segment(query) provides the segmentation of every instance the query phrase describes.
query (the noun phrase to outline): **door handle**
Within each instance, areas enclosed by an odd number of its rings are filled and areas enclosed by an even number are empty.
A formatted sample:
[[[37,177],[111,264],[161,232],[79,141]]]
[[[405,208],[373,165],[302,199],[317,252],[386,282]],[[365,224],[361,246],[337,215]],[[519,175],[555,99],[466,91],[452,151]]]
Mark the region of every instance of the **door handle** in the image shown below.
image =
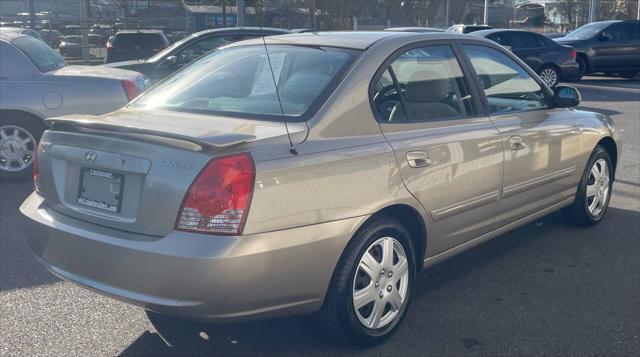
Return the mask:
[[[523,137],[521,136],[515,135],[517,136],[513,136],[509,137],[509,143],[512,150],[520,150],[525,148],[526,144]]]
[[[432,162],[427,152],[419,150],[421,151],[409,151],[405,154],[410,167],[415,168],[431,166]]]

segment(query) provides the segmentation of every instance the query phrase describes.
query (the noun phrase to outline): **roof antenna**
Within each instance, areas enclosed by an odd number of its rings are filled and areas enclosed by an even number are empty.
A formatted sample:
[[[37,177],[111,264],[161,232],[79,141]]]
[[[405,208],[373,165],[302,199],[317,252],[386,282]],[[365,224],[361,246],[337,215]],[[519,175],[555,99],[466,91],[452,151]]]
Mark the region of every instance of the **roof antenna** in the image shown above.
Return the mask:
[[[298,155],[298,152],[294,145],[292,141],[287,122],[281,99],[278,88],[277,83],[273,69],[270,57],[265,38],[265,36],[262,36],[262,40],[266,53],[266,55],[270,69],[271,75],[279,105],[283,121],[290,146],[289,152],[294,155]]]

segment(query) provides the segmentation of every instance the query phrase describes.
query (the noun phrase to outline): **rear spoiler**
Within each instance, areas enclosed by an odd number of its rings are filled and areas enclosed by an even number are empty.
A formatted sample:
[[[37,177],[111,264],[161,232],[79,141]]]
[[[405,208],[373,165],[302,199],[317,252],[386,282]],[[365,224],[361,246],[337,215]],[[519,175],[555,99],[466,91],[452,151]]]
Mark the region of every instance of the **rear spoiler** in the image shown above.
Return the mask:
[[[147,128],[143,127],[109,123],[104,121],[88,119],[86,116],[78,117],[49,118],[44,120],[45,124],[50,125],[53,130],[57,126],[68,126],[80,129],[98,130],[123,133],[128,134],[136,134],[147,135],[178,140],[195,144],[202,147],[225,148],[247,142],[257,138],[252,135],[239,133],[218,131],[202,132],[202,128],[196,128],[197,130],[183,128],[179,128],[182,133],[178,133],[168,130],[164,130],[156,128]]]

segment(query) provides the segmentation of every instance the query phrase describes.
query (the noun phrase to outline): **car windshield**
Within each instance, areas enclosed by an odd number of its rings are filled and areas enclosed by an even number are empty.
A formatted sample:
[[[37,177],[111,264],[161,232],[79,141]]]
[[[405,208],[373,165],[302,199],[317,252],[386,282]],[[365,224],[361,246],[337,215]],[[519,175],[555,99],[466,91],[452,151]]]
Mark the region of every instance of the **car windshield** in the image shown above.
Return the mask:
[[[191,35],[186,37],[181,40],[176,42],[170,46],[159,52],[147,60],[149,62],[155,62],[162,59],[177,48],[178,48],[188,41],[196,37],[195,35]]]
[[[159,33],[117,33],[112,43],[113,46],[123,49],[135,49],[135,47],[146,48],[161,48],[165,47],[166,43],[163,35]]]
[[[592,38],[605,28],[606,24],[600,23],[591,23],[580,27],[566,35],[564,38],[569,39],[584,40]]]
[[[314,104],[322,102],[337,83],[360,51],[325,47],[319,47],[284,45],[269,46],[268,57],[264,46],[260,45],[225,48],[207,55],[161,83],[134,102],[134,106],[180,111],[209,113],[263,120],[282,120],[283,111],[287,121],[304,121]],[[277,84],[277,93],[274,84],[274,77]]]
[[[13,46],[14,45],[30,59],[40,72],[47,72],[64,67],[66,64],[63,58],[47,44],[42,41],[32,37],[20,37],[12,41]]]

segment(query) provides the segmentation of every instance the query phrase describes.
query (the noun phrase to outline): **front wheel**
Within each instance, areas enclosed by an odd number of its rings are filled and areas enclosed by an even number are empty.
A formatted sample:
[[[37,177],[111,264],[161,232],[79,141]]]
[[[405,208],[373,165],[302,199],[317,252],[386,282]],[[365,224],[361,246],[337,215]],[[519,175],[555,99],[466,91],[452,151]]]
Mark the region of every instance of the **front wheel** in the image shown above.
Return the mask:
[[[581,56],[578,56],[576,59],[577,64],[578,62],[579,67],[576,80],[580,80],[586,73],[587,69],[587,63],[585,59]]]
[[[538,74],[540,78],[548,87],[553,88],[558,84],[560,77],[559,71],[554,67],[549,65],[545,65],[539,69]]]
[[[581,226],[590,226],[595,224],[602,220],[608,208],[612,190],[613,180],[613,168],[610,154],[601,146],[597,146],[594,150],[584,171],[579,185],[574,203],[567,208],[566,212],[570,220],[575,224]]]
[[[414,252],[407,230],[395,218],[384,217],[375,217],[356,233],[342,255],[335,270],[320,316],[322,322],[328,332],[335,338],[360,346],[371,346],[381,342],[391,335],[406,313],[411,295],[415,269]]]

